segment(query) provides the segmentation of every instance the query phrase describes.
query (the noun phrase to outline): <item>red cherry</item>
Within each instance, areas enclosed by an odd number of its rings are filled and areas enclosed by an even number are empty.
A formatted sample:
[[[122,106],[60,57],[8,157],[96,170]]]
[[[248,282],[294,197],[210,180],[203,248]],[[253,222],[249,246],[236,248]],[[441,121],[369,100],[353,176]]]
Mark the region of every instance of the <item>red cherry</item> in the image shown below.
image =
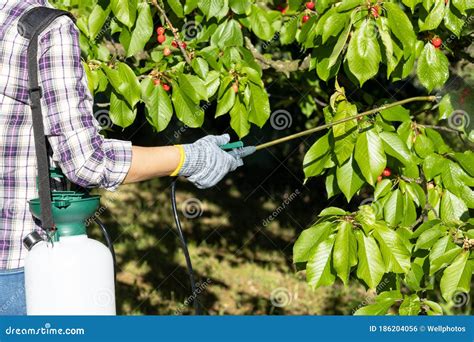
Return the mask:
[[[162,86],[165,91],[168,92],[169,91],[171,87],[167,84],[163,84]]]
[[[373,17],[377,19],[378,18],[380,14],[379,10],[379,6],[376,5],[376,6],[371,7],[371,13]]]
[[[316,7],[315,6],[314,2],[306,2],[305,6],[306,6],[307,9],[312,10]]]
[[[382,173],[383,176],[386,177],[390,177],[392,173],[390,168],[387,167],[387,169],[386,167]]]
[[[162,43],[166,41],[166,37],[163,35],[158,35],[157,39],[158,43],[162,44]]]
[[[285,7],[285,8],[281,10],[282,15],[283,14],[287,14],[286,13],[288,9],[288,7]]]
[[[171,48],[165,47],[163,50],[164,57],[165,55],[166,57],[171,55],[172,53],[173,52],[169,49]]]
[[[181,46],[184,50],[185,49],[187,48],[187,44],[185,42],[181,42]]]
[[[173,40],[171,44],[174,48],[177,48],[178,46],[177,42]]]
[[[156,79],[153,81],[155,86],[157,86],[161,84],[161,81],[158,79]]]
[[[431,42],[435,48],[438,48],[442,46],[443,42],[441,38],[437,37],[436,37],[432,39]]]
[[[158,27],[156,31],[158,35],[164,35],[165,31],[164,27]]]
[[[304,15],[302,18],[302,22],[305,23],[311,18],[307,15]]]

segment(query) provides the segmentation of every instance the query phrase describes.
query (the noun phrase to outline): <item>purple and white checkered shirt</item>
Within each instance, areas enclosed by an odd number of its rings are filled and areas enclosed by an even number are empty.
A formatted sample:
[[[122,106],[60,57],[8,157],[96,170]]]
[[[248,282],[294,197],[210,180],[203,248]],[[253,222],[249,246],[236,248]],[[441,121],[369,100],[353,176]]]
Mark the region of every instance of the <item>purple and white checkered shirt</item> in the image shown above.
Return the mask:
[[[38,56],[39,60],[40,83],[43,93],[42,103],[45,131],[53,151],[52,164],[60,167],[69,180],[83,187],[100,187],[113,190],[122,183],[130,167],[132,155],[131,143],[117,140],[105,139],[99,134],[100,126],[93,114],[93,99],[88,89],[86,76],[81,61],[78,32],[73,22],[68,18],[63,16],[55,20],[40,36]],[[44,0],[0,0],[0,215],[0,269],[13,269],[22,267],[27,253],[21,242],[24,237],[37,228],[29,211],[27,201],[38,196],[36,186],[37,169],[32,124],[32,115],[29,106],[27,68],[27,40],[18,34],[17,27],[18,21],[22,14],[33,7],[41,5],[51,6]]]

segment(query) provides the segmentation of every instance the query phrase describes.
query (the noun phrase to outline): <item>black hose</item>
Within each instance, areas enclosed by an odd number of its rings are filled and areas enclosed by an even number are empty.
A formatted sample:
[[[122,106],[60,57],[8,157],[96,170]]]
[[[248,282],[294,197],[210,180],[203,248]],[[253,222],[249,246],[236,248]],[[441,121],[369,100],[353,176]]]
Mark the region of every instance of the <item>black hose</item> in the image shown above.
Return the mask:
[[[116,279],[116,273],[117,269],[116,262],[116,257],[114,248],[112,240],[104,224],[98,217],[94,216],[93,220],[99,225],[106,241],[108,247],[112,255],[114,267],[114,279]]]
[[[174,219],[179,234],[179,238],[182,246],[186,262],[189,277],[191,286],[192,293],[191,297],[193,301],[196,316],[202,314],[198,298],[198,292],[196,286],[195,278],[190,255],[181,225],[177,209],[176,198],[176,186],[177,178],[174,178],[171,185],[171,201]]]

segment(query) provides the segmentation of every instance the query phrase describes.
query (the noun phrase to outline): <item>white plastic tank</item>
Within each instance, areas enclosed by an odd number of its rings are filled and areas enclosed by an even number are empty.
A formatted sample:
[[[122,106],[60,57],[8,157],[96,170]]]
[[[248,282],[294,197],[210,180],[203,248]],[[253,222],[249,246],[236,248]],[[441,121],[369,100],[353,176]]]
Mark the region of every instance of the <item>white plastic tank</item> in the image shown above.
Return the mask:
[[[59,241],[53,244],[42,241],[38,243],[30,250],[25,262],[25,279],[27,310],[28,315],[116,315],[114,273],[113,258],[108,248],[99,242],[88,238],[86,234],[71,236],[60,237]]]

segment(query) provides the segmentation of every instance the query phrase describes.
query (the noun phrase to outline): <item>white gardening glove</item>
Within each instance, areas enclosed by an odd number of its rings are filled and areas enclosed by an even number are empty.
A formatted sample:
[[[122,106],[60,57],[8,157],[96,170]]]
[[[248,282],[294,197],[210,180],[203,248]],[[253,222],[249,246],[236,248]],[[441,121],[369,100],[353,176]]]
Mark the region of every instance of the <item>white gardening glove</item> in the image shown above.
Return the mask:
[[[197,187],[201,189],[209,188],[217,184],[228,173],[233,171],[244,164],[239,154],[229,154],[219,147],[226,144],[231,140],[228,134],[217,136],[210,135],[200,139],[193,143],[180,146],[184,154],[184,162],[177,174],[185,177]]]

